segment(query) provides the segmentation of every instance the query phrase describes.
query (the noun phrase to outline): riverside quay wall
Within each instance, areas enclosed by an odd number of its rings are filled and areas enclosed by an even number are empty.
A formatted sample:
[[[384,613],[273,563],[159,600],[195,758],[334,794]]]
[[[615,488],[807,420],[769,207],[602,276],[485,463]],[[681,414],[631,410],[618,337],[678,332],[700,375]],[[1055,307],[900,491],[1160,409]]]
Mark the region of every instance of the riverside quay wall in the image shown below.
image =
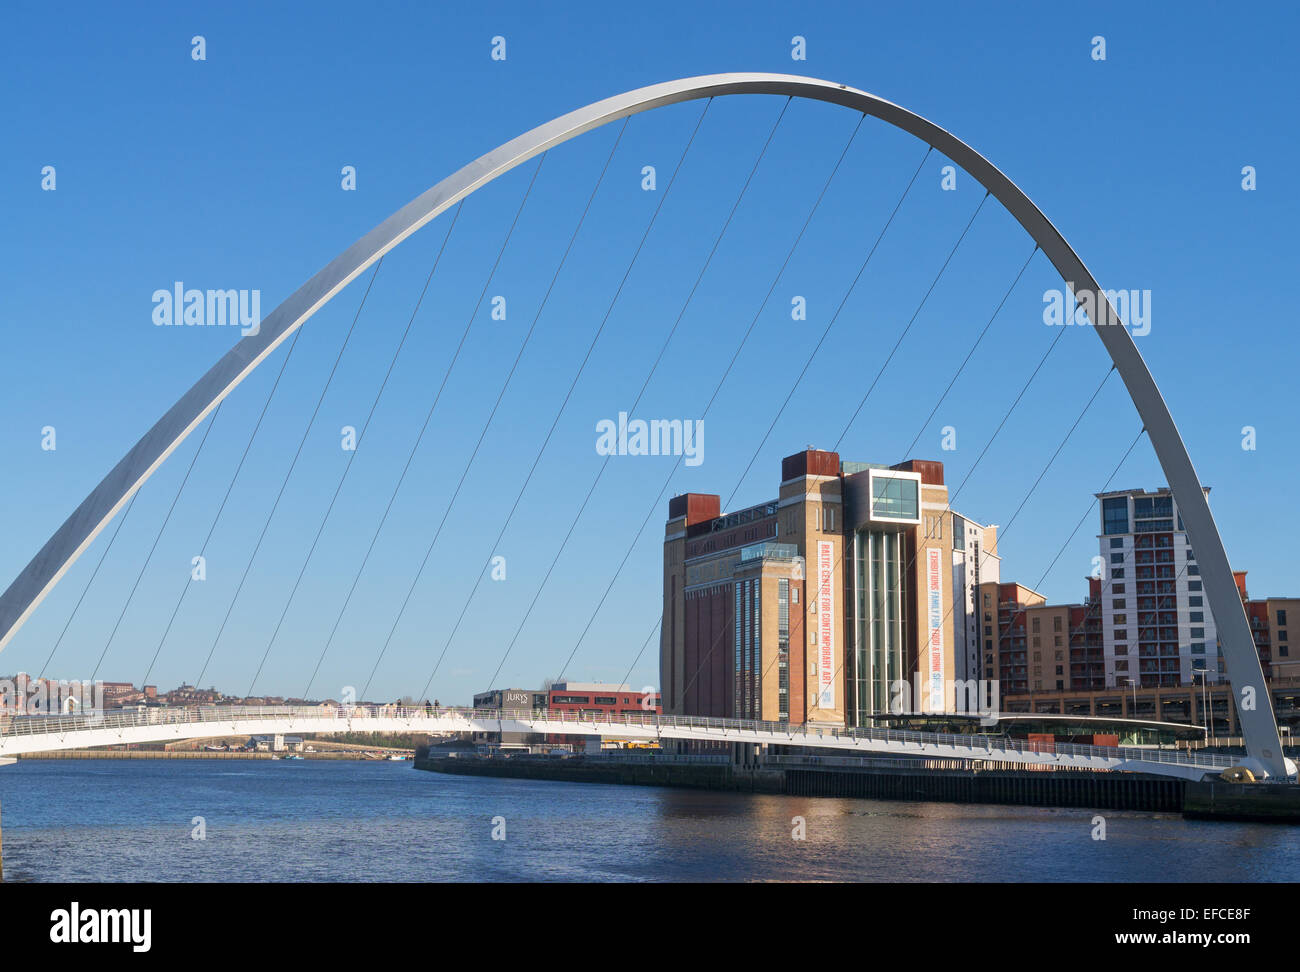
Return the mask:
[[[415,769],[439,773],[610,784],[660,786],[802,796],[1000,804],[1180,813],[1194,818],[1300,823],[1300,786],[1288,784],[1238,784],[1219,781],[1195,782],[1143,774],[1078,771],[1029,771],[1022,769],[959,766],[960,760],[842,760],[830,765],[800,757],[778,758],[747,764],[720,757],[700,758],[587,756],[558,757],[514,755],[508,757],[459,754],[454,757],[417,753]]]

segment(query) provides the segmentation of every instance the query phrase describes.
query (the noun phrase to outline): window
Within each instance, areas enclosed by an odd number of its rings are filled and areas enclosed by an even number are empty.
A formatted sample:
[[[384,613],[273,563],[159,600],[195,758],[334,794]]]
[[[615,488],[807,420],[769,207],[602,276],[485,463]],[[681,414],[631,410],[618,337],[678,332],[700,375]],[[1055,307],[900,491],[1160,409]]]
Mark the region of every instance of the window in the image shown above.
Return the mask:
[[[1173,514],[1172,495],[1166,494],[1150,497],[1138,498],[1134,499],[1134,519],[1159,517],[1172,518]]]
[[[1286,609],[1278,609],[1276,612],[1276,622],[1279,627],[1287,625],[1286,614]]]
[[[1112,623],[1118,625],[1126,624],[1126,613],[1117,613],[1113,615]]]
[[[1126,593],[1125,585],[1121,583],[1122,584],[1112,584],[1112,594],[1122,594]]]
[[[1190,629],[1190,634],[1192,638],[1204,638],[1205,636],[1203,627],[1194,627]]]
[[[1032,621],[1032,631],[1036,633],[1040,631],[1040,618],[1036,617]]]
[[[1200,611],[1191,611],[1189,619],[1192,622],[1197,622],[1204,623],[1204,612]]]
[[[1062,631],[1062,619],[1059,615],[1054,618],[1054,631],[1058,632]]]
[[[1199,607],[1203,605],[1203,600],[1201,596],[1197,595],[1193,595],[1188,598],[1190,608],[1191,607]]]
[[[1191,643],[1190,649],[1192,654],[1205,654],[1205,646],[1203,642]]]
[[[1138,534],[1159,533],[1167,533],[1173,530],[1172,520],[1144,520],[1136,522],[1134,528],[1134,532]]]
[[[1124,557],[1122,553],[1112,553],[1110,559],[1112,564],[1123,564],[1124,560]]]
[[[1194,581],[1189,581],[1188,586],[1189,591],[1202,591],[1202,582],[1198,580]]]
[[[1113,549],[1122,548],[1123,544],[1123,539],[1119,537],[1114,537],[1110,539],[1110,547]]]
[[[1124,598],[1112,599],[1112,608],[1116,610],[1124,610],[1126,606],[1126,602]]]
[[[919,516],[918,480],[894,478],[883,475],[872,479],[872,518],[916,520]]]
[[[1128,534],[1129,528],[1128,501],[1126,497],[1105,498],[1102,503],[1103,523],[1103,534],[1107,535],[1118,534]]]
[[[1112,579],[1117,579],[1125,577],[1125,569],[1121,567],[1113,568],[1112,567],[1111,574]]]
[[[1187,568],[1187,573],[1192,576],[1199,576],[1199,566],[1193,564],[1189,564]]]
[[[778,721],[788,721],[789,717],[789,653],[790,601],[791,585],[788,579],[783,578],[778,581]]]
[[[1278,640],[1279,642],[1288,641],[1287,633],[1287,629],[1280,629],[1277,634]]]
[[[1127,641],[1127,633],[1126,629],[1114,629],[1112,636],[1114,641]]]

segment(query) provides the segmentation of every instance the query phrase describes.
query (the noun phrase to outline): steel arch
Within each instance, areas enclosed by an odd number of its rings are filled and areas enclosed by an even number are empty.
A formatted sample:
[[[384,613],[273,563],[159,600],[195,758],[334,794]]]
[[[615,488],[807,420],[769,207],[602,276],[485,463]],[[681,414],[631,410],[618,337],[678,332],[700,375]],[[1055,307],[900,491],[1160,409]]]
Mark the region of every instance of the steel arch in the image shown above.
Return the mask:
[[[423,193],[360,239],[285,300],[264,319],[259,332],[238,342],[148,431],[74,511],[0,597],[0,650],[4,647],[44,597],[105,526],[186,436],[256,367],[313,314],[367,268],[424,225],[489,182],[544,151],[602,125],[655,108],[696,99],[737,94],[773,94],[827,102],[860,111],[914,135],[956,163],[983,185],[1025,229],[1074,291],[1095,294],[1111,322],[1120,318],[1088,269],[1044,214],[991,162],[948,131],[898,105],[846,85],[799,76],[759,73],[728,73],[663,82],[611,97],[554,119],[490,151]],[[1209,606],[1217,624],[1230,679],[1237,692],[1253,689],[1254,708],[1237,705],[1251,768],[1279,779],[1295,772],[1284,756],[1261,666],[1225,550],[1198,477],[1168,409],[1128,330],[1122,326],[1097,326],[1097,330],[1138,411],[1181,512],[1184,526],[1197,554]]]

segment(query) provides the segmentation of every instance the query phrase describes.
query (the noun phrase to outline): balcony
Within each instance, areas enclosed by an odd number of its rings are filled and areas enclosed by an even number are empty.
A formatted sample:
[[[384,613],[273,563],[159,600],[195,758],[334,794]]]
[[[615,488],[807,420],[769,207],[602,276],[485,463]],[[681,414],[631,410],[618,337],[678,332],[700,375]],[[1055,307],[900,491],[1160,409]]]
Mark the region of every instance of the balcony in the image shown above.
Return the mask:
[[[797,545],[767,541],[743,547],[740,552],[740,562],[743,563],[754,560],[762,560],[766,559],[790,561],[797,559],[799,555]]]

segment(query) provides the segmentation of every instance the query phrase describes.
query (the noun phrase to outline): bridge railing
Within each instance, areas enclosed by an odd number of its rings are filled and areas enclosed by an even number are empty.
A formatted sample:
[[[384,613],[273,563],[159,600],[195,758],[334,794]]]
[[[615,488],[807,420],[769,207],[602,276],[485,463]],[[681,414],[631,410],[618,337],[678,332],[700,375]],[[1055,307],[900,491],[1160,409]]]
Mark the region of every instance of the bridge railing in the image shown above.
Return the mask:
[[[1064,756],[1122,761],[1132,760],[1211,767],[1229,767],[1239,761],[1233,757],[1215,754],[1189,754],[1182,751],[1140,747],[1111,747],[1066,743],[1046,744],[1003,736],[939,733],[866,727],[848,728],[792,724],[780,722],[709,717],[662,715],[653,713],[598,714],[550,710],[492,710],[487,718],[522,722],[539,721],[595,726],[619,723],[647,727],[670,727],[765,733],[773,737],[783,737],[789,745],[814,744],[816,739],[857,739],[950,747],[970,750],[974,759],[993,751],[1018,753],[1038,757]]]
[[[383,705],[337,706],[238,706],[208,705],[182,708],[159,707],[116,712],[55,716],[0,716],[0,736],[55,734],[91,729],[113,729],[145,726],[285,720],[363,721],[369,719],[393,719],[414,725],[426,720],[465,722],[465,731],[481,731],[482,723],[510,721],[528,724],[576,728],[623,725],[659,730],[665,727],[768,735],[773,743],[816,746],[818,740],[864,740],[941,747],[969,751],[971,758],[993,758],[993,752],[1023,754],[1041,761],[1046,757],[1075,757],[1097,760],[1154,762],[1216,768],[1233,766],[1239,761],[1233,756],[1139,747],[1107,747],[1067,743],[1046,744],[1002,736],[938,733],[868,727],[846,728],[712,717],[666,715],[653,712],[597,714],[587,711],[487,709],[451,707]]]
[[[179,708],[161,707],[70,715],[0,715],[0,736],[56,734],[93,729],[110,729],[170,725],[241,722],[264,720],[326,720],[348,721],[383,718],[413,721],[432,718],[436,714],[439,718],[474,717],[478,710],[466,709],[407,707],[393,705],[341,706],[265,706],[261,707],[209,705]]]

